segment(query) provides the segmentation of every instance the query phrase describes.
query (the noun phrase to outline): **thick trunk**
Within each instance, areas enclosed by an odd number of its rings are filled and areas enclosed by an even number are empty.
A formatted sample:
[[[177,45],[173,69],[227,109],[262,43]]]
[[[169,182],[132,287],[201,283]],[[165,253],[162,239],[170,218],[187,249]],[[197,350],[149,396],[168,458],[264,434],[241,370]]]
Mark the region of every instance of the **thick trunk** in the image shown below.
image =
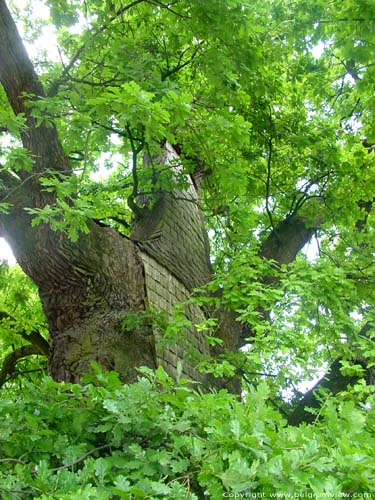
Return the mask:
[[[46,224],[33,229],[24,214],[18,215],[13,211],[3,230],[14,251],[18,261],[24,270],[37,285],[49,327],[50,343],[49,368],[52,375],[56,380],[78,381],[83,372],[89,370],[91,361],[97,361],[103,368],[118,370],[123,379],[129,381],[136,377],[135,367],[144,365],[156,367],[155,351],[151,326],[146,323],[131,331],[122,325],[128,314],[145,310],[147,302],[144,268],[137,246],[111,229],[92,224],[90,234],[86,236],[82,235],[77,243],[73,244],[62,235],[51,230]]]
[[[124,381],[133,381],[137,376],[136,368],[140,366],[156,367],[156,360],[153,334],[151,325],[144,322],[133,328],[126,326],[126,320],[129,314],[142,313],[147,305],[144,269],[138,250],[132,242],[120,236],[109,228],[92,228],[88,243],[82,263],[75,266],[73,256],[69,261],[69,265],[73,265],[78,280],[70,285],[63,273],[59,288],[51,287],[48,282],[39,287],[44,309],[49,325],[51,349],[49,360],[49,371],[56,380],[78,381],[82,374],[90,369],[90,362],[95,361],[104,368],[118,371]]]

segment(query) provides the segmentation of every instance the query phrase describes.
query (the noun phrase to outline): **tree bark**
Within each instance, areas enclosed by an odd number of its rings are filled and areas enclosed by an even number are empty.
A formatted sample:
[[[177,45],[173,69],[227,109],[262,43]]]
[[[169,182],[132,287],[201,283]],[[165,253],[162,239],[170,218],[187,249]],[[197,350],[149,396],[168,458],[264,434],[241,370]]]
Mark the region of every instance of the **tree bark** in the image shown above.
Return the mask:
[[[136,377],[135,367],[143,365],[155,367],[154,349],[150,325],[142,325],[141,329],[129,332],[123,329],[122,324],[127,314],[146,310],[146,292],[144,270],[137,246],[111,229],[90,223],[90,234],[81,235],[77,243],[72,243],[65,235],[53,231],[46,223],[32,229],[30,218],[17,207],[13,206],[10,214],[2,219],[2,232],[10,243],[17,259],[23,270],[37,284],[45,315],[48,322],[50,341],[49,370],[56,380],[78,381],[82,373],[90,368],[90,362],[94,360],[107,369],[114,369],[120,372],[125,380],[132,380]]]
[[[41,192],[39,181],[40,174],[47,175],[51,171],[69,173],[71,168],[59,140],[56,129],[47,119],[38,125],[31,112],[30,102],[45,95],[4,0],[0,0],[0,81],[4,88],[15,115],[24,114],[26,127],[21,131],[22,142],[33,160],[33,168],[31,172],[21,170],[17,173],[22,182],[6,184],[7,201],[12,204],[9,214],[2,216],[0,220],[0,230],[11,246],[18,262],[24,271],[37,285],[49,327],[50,343],[49,368],[55,380],[78,381],[83,372],[89,370],[91,361],[96,361],[105,368],[118,370],[125,380],[133,380],[136,375],[136,367],[143,365],[155,367],[155,353],[150,325],[143,325],[140,329],[129,332],[124,329],[122,323],[128,313],[146,310],[146,291],[143,265],[136,245],[109,228],[101,227],[91,221],[89,236],[81,235],[77,243],[70,242],[63,233],[54,232],[47,223],[32,228],[30,216],[25,212],[25,208],[39,208],[55,201],[55,194]]]
[[[291,263],[296,257],[299,252],[312,237],[320,221],[315,222],[314,227],[309,226],[304,218],[298,214],[294,214],[285,218],[270,234],[263,244],[260,250],[259,255],[264,258],[270,260],[274,260],[279,265]]]
[[[21,171],[19,173],[20,177],[29,179],[35,189],[40,192],[37,181],[39,177],[34,174],[42,172],[46,173],[50,170],[68,172],[70,168],[69,162],[60,144],[54,124],[45,116],[46,120],[42,125],[38,124],[36,118],[32,116],[32,102],[45,97],[45,93],[27,53],[8,8],[4,0],[0,0],[0,81],[6,93],[9,102],[15,114],[25,116],[25,127],[21,131],[21,137],[24,148],[28,150],[33,161],[33,173]]]

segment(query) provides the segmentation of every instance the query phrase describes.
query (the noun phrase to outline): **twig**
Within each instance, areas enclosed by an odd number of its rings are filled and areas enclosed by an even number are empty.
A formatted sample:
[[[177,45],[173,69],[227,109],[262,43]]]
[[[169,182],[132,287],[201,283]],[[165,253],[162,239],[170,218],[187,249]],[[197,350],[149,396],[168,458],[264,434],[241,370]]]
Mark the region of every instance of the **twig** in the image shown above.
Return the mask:
[[[190,19],[190,17],[182,14],[174,10],[169,6],[174,4],[170,3],[171,4],[163,4],[163,3],[158,1],[146,0],[146,3],[148,3],[151,5],[165,9],[170,12],[179,17],[183,19]]]
[[[99,34],[104,32],[110,25],[115,19],[131,8],[145,1],[146,0],[134,0],[134,1],[118,10],[115,15],[110,18],[109,22],[108,22],[92,33],[92,35],[89,40],[85,41],[78,49],[68,64],[63,70],[61,76],[52,84],[48,93],[48,97],[52,97],[56,95],[61,84],[65,82],[69,77],[69,72],[80,57],[86,48],[91,42],[93,38]]]
[[[137,168],[137,163],[138,155],[142,150],[145,144],[144,140],[141,140],[139,146],[136,146],[134,137],[132,135],[131,130],[129,125],[126,126],[127,136],[131,144],[132,154],[132,171],[133,185],[131,194],[127,197],[127,202],[130,208],[134,213],[136,215],[140,215],[141,210],[135,201],[138,194],[138,188],[139,182]]]
[[[88,164],[88,156],[89,142],[92,131],[93,130],[88,130],[85,140],[84,146],[84,150],[83,167],[81,175],[81,183],[84,179]]]
[[[24,465],[26,465],[26,463],[18,459],[12,458],[2,458],[1,460],[0,458],[0,463],[11,462],[18,463]]]
[[[183,57],[189,49],[189,48],[184,50],[180,55],[177,64],[173,68],[169,68],[168,71],[162,73],[162,81],[166,80],[169,77],[175,73],[179,71],[191,63],[197,54],[201,46],[203,45],[204,41],[201,41],[197,46],[193,52],[190,58],[189,58],[184,62],[182,64],[182,59]],[[167,63],[167,68],[169,65],[167,61]]]
[[[73,467],[75,465],[76,465],[92,454],[103,449],[111,448],[112,446],[111,444],[108,444],[97,447],[87,452],[79,458],[71,463],[55,468],[49,470],[52,472],[56,472],[67,468]]]

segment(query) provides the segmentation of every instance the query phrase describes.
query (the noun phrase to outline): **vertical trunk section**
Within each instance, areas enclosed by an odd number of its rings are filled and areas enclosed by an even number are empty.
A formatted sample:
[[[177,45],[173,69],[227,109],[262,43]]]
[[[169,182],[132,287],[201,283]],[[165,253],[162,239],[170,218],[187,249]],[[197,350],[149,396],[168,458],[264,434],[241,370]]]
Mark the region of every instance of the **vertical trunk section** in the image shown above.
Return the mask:
[[[113,230],[91,223],[90,234],[81,236],[78,242],[73,244],[60,233],[53,232],[46,224],[32,229],[29,221],[23,214],[19,216],[13,211],[4,229],[8,239],[22,268],[37,285],[49,327],[50,343],[49,370],[54,379],[78,382],[82,374],[90,369],[91,362],[96,360],[103,368],[117,370],[124,381],[133,381],[137,375],[136,368],[143,365],[156,368],[155,348],[152,327],[145,322],[134,328],[125,327],[128,314],[144,311],[147,303],[144,267],[139,255],[139,250],[133,242],[121,236]]]
[[[124,381],[131,382],[137,377],[136,368],[140,366],[156,367],[155,348],[152,327],[145,321],[141,321],[133,326],[126,321],[129,316],[144,312],[147,304],[144,270],[137,247],[130,241],[122,237],[109,228],[96,227],[91,230],[88,248],[89,255],[85,258],[83,267],[77,266],[75,270],[80,278],[76,285],[70,286],[64,280],[62,289],[57,290],[49,287],[40,286],[40,294],[49,323],[51,339],[51,350],[49,364],[51,375],[58,380],[79,380],[82,373],[89,370],[91,361],[96,361],[104,368],[118,371]],[[92,267],[87,265],[96,260]],[[69,261],[74,263],[74,258]]]
[[[216,356],[237,349],[239,325],[230,313],[205,310],[190,300],[194,289],[206,285],[212,277],[212,270],[209,254],[209,243],[197,190],[191,179],[187,175],[185,188],[178,185],[177,180],[182,171],[178,155],[171,145],[167,141],[162,148],[159,157],[152,160],[156,163],[170,165],[172,178],[176,178],[176,185],[173,192],[159,192],[158,199],[151,209],[144,211],[142,217],[137,219],[133,227],[132,236],[137,242],[141,250],[141,257],[145,265],[147,293],[149,304],[156,311],[162,311],[172,320],[174,307],[182,303],[186,319],[192,324],[181,328],[178,335],[166,342],[159,338],[157,328],[155,332],[157,361],[174,377],[179,373],[184,377],[200,382],[205,387],[221,387],[228,381],[214,379],[198,372],[197,366],[202,360],[212,355]],[[223,345],[211,349],[206,338],[207,333],[195,327],[210,316],[219,315],[220,327],[216,333],[223,341]],[[238,386],[232,383],[230,389],[238,391]]]

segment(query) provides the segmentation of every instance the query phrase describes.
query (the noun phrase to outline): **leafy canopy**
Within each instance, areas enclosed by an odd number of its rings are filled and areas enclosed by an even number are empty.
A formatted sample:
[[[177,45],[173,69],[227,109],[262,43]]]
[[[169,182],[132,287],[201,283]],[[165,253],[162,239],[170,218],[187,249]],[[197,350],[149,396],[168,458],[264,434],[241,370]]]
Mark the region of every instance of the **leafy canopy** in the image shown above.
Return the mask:
[[[47,91],[47,97],[31,104],[37,123],[55,122],[65,149],[75,167],[73,176],[47,174],[40,180],[45,190],[58,190],[57,204],[33,211],[35,225],[47,221],[75,241],[89,218],[99,219],[128,235],[132,219],[132,202],[140,191],[151,194],[172,187],[170,170],[142,164],[142,156],[165,138],[180,151],[185,174],[193,171],[198,163],[204,173],[202,200],[216,273],[210,289],[220,290],[225,308],[235,311],[254,334],[251,347],[238,357],[204,364],[204,368],[218,375],[231,373],[239,364],[247,379],[245,403],[239,403],[227,394],[201,396],[183,385],[175,387],[161,373],[157,382],[169,386],[160,393],[150,372],[137,385],[121,387],[112,375],[102,376],[103,386],[59,386],[47,379],[38,387],[9,384],[18,403],[2,398],[2,495],[29,498],[113,498],[199,497],[203,490],[216,499],[225,491],[340,492],[373,491],[373,387],[365,373],[375,362],[372,327],[374,312],[374,218],[373,214],[375,117],[373,48],[375,43],[373,4],[369,0],[315,1],[179,0],[167,3],[155,1],[48,0],[50,19],[39,19],[36,9],[14,9],[15,18],[24,23],[26,40],[35,41],[46,26],[54,26],[62,60],[51,60],[43,47],[32,59]],[[327,399],[314,425],[288,428],[280,415],[289,408],[286,400],[298,395],[297,384],[320,373],[334,359],[341,359],[341,371],[357,381],[336,399]],[[0,280],[5,285],[1,308],[15,319],[2,318],[2,351],[4,355],[25,342],[20,332],[44,329],[41,311],[35,295],[18,271],[1,267]],[[309,227],[316,227],[316,258],[299,255],[293,262],[278,266],[261,258],[259,250],[281,221],[298,213]],[[13,173],[31,168],[33,159],[21,147],[17,136],[24,126],[22,115],[14,118],[2,90],[0,94],[0,121],[7,133],[1,151],[3,167]],[[4,199],[0,210],[8,209]]]

